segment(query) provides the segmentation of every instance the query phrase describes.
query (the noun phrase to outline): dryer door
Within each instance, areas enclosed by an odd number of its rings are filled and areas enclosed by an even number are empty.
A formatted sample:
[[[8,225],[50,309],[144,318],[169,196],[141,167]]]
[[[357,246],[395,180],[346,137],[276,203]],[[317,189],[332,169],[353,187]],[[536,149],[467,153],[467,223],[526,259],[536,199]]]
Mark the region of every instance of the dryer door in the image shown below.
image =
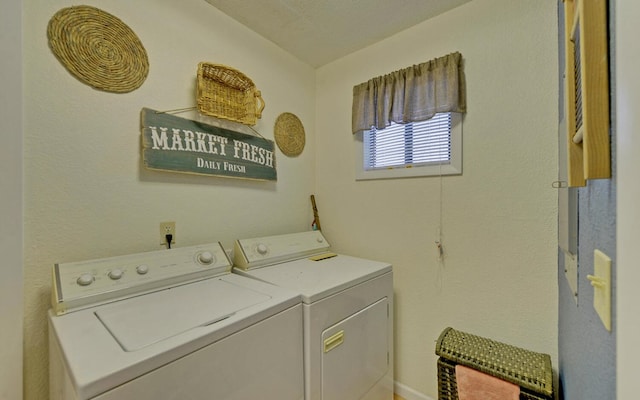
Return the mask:
[[[323,332],[322,339],[322,400],[352,400],[359,399],[385,375],[389,367],[388,330],[388,299],[385,297],[337,323]]]

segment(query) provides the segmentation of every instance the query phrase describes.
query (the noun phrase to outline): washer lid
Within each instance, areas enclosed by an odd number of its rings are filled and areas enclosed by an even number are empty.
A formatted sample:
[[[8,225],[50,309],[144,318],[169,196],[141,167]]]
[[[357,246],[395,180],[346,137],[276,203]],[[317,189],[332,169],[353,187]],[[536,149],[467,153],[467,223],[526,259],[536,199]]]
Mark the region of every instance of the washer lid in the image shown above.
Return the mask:
[[[235,273],[255,278],[282,287],[291,289],[300,292],[304,303],[309,304],[391,271],[393,267],[387,263],[375,261],[343,255],[337,255],[329,258],[323,258],[316,261],[312,259],[304,259],[286,262],[279,264],[245,271],[233,268]]]
[[[229,274],[168,289],[120,300],[116,303],[104,304],[57,316],[53,312],[49,313],[51,340],[57,346],[71,378],[70,382],[78,399],[92,399],[98,395],[216,342],[251,327],[255,328],[268,335],[279,333],[283,330],[262,328],[261,322],[275,317],[284,311],[301,312],[299,293],[252,279],[233,274]],[[135,326],[125,325],[116,317],[117,322],[107,319],[106,326],[97,316],[103,310],[110,310],[117,304],[116,309],[135,309],[135,318],[146,318],[150,323],[180,326],[180,329],[160,327],[162,334],[158,335],[138,321],[134,321]],[[134,351],[125,351],[108,329],[127,338],[145,337],[142,342],[158,341]],[[214,324],[199,326],[217,317],[226,315],[235,310],[235,314]],[[145,297],[155,298],[147,304],[138,302]],[[133,331],[143,328],[145,333],[137,334]],[[282,329],[302,329],[298,325]],[[243,296],[249,296],[253,301],[243,300]],[[169,301],[161,300],[163,296],[171,297]],[[203,310],[209,310],[210,314],[199,314]],[[151,318],[147,314],[153,313],[155,317]],[[258,304],[245,306],[253,302]],[[193,321],[184,321],[192,317]],[[141,343],[130,345],[136,347]],[[182,333],[173,334],[185,329]]]
[[[134,298],[124,302],[117,302],[101,307],[94,313],[121,347],[127,352],[134,351],[198,327],[208,326],[227,319],[242,309],[270,300],[270,296],[235,284],[218,279],[180,286]]]

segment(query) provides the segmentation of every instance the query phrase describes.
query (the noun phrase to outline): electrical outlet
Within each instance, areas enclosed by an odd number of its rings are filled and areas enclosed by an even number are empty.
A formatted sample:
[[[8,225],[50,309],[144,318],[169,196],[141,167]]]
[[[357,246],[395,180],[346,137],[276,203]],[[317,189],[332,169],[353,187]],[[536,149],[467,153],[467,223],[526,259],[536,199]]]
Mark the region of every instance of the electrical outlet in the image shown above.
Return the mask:
[[[169,222],[161,222],[160,225],[160,244],[165,246],[166,242],[166,235],[171,233],[172,237],[171,244],[175,244],[176,239],[176,235],[175,222],[171,221]]]

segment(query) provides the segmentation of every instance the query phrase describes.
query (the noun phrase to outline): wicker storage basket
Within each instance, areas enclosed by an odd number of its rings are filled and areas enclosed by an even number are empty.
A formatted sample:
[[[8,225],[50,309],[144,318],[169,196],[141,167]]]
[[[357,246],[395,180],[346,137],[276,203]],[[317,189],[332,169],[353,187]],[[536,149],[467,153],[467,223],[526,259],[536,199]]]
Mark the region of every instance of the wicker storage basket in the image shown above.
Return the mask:
[[[520,400],[553,400],[553,381],[550,355],[534,352],[448,328],[441,333],[436,345],[436,354],[441,357],[438,360],[438,400],[458,400],[457,386],[455,375],[455,365],[459,364],[469,367],[520,386]]]
[[[198,110],[203,114],[238,122],[248,125],[255,125],[256,121],[260,118],[265,105],[260,92],[256,88],[252,80],[241,72],[224,65],[202,62],[198,64],[197,87],[197,102]]]

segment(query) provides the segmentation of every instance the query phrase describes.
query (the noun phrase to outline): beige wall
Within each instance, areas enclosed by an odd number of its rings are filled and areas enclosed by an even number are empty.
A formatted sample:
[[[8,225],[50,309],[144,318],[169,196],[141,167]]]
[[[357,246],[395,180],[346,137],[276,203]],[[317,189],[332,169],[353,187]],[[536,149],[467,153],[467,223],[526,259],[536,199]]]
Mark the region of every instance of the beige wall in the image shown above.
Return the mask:
[[[558,106],[556,1],[476,0],[317,70],[317,199],[322,212],[322,228],[338,251],[389,261],[394,265],[396,304],[396,381],[432,398],[437,398],[435,342],[440,332],[448,326],[551,354],[557,368],[557,194],[550,186],[557,176],[557,132]],[[463,124],[463,175],[452,177],[358,182],[354,181],[354,140],[350,134],[352,86],[372,77],[441,56],[457,50],[464,56],[469,108]],[[442,199],[442,238],[446,255],[443,265],[437,262],[435,243]]]
[[[3,56],[0,61],[0,129],[2,140],[0,147],[0,230],[0,248],[2,275],[0,282],[0,400],[22,400],[22,348],[23,326],[22,247],[23,243],[22,232],[22,95],[21,2],[17,0],[3,1],[0,17],[0,46]]]
[[[556,177],[557,74],[555,1],[517,2],[506,0],[477,0],[315,71],[200,1],[143,0],[135,2],[108,0],[86,2],[118,16],[136,32],[149,52],[150,73],[143,87],[131,93],[118,95],[97,91],[77,81],[60,65],[46,45],[46,24],[53,14],[70,3],[59,0],[24,3],[24,24],[25,202],[25,399],[47,399],[46,312],[49,302],[50,268],[53,263],[157,249],[158,222],[176,220],[178,246],[218,240],[229,246],[234,238],[308,229],[311,216],[308,196],[315,191],[324,231],[336,250],[392,262],[395,267],[396,311],[396,381],[436,398],[434,341],[445,326],[452,326],[557,356],[556,194],[549,186]],[[435,178],[364,182],[354,182],[354,143],[350,133],[351,87],[371,77],[434,58],[456,50],[465,57],[469,111],[464,120],[464,175],[442,180],[442,222],[446,258],[443,266],[436,262],[434,240],[438,222],[441,181]],[[140,108],[171,109],[193,105],[195,69],[199,61],[221,62],[247,73],[261,90],[268,106],[255,130],[271,140],[274,119],[284,111],[296,113],[306,126],[307,146],[301,157],[288,158],[277,152],[278,183],[262,183],[145,171],[140,165],[139,116]]]
[[[541,239],[532,242],[532,248],[523,252],[527,258],[518,255],[520,254],[517,250],[528,246],[522,243],[531,230],[531,219],[541,219],[546,226],[552,218],[548,215],[555,212],[549,204],[546,178],[553,175],[545,164],[544,179],[532,179],[535,175],[528,171],[535,170],[530,159],[527,167],[515,168],[515,171],[503,185],[500,185],[500,178],[504,179],[508,171],[501,171],[497,177],[490,170],[483,173],[491,177],[491,184],[486,189],[478,188],[482,182],[467,182],[471,160],[466,158],[465,175],[461,178],[447,178],[445,181],[445,201],[452,202],[451,196],[460,196],[461,188],[464,187],[463,195],[467,195],[471,201],[469,206],[482,208],[487,205],[476,205],[480,196],[486,204],[487,198],[502,193],[505,198],[496,203],[503,208],[508,204],[514,191],[522,190],[523,183],[534,180],[536,187],[541,186],[539,190],[525,187],[524,192],[542,201],[538,209],[522,212],[519,221],[525,226],[521,231],[506,225],[502,218],[496,218],[496,212],[491,212],[486,218],[493,219],[491,224],[487,224],[487,228],[481,228],[478,215],[465,226],[463,219],[454,215],[464,210],[445,207],[445,244],[447,245],[448,258],[447,258],[446,271],[442,271],[442,289],[437,289],[437,270],[433,260],[432,237],[434,233],[432,226],[425,225],[419,228],[416,225],[435,221],[434,212],[429,212],[429,216],[420,217],[426,212],[422,209],[437,200],[437,196],[427,194],[438,189],[438,185],[433,179],[421,179],[415,182],[397,183],[354,183],[350,176],[337,180],[330,185],[327,182],[327,165],[319,165],[319,174],[323,177],[323,195],[319,196],[323,220],[327,219],[325,231],[331,231],[332,240],[337,246],[344,243],[343,249],[361,252],[364,256],[376,252],[379,258],[402,260],[402,263],[396,262],[396,291],[398,292],[398,306],[407,309],[404,319],[411,319],[397,330],[405,334],[398,335],[399,342],[407,342],[406,335],[415,325],[419,331],[411,338],[411,343],[398,345],[403,351],[398,353],[399,366],[398,379],[428,393],[433,388],[432,339],[445,323],[453,323],[461,318],[453,318],[456,308],[466,308],[463,305],[448,306],[447,297],[460,297],[469,304],[469,314],[478,313],[480,318],[486,318],[486,322],[469,324],[456,324],[457,327],[496,332],[495,333],[522,343],[540,343],[535,346],[544,351],[554,352],[554,341],[552,338],[555,323],[555,286],[554,279],[548,278],[550,267],[548,265],[553,263],[549,255],[548,243],[540,244]],[[278,68],[272,68],[267,71],[254,64],[252,73],[259,74],[262,70],[279,76],[277,70],[282,68],[281,63],[293,66],[300,75],[306,75],[305,68],[296,65],[295,61],[281,60],[283,56],[271,45],[253,37],[208,8],[202,9],[196,3],[188,7],[191,11],[184,8],[169,20],[166,2],[160,3],[165,10],[157,12],[165,17],[163,21],[151,20],[145,22],[144,11],[141,9],[136,12],[125,10],[128,13],[119,16],[132,25],[128,18],[135,16],[146,25],[156,24],[156,27],[146,26],[145,46],[157,49],[152,53],[152,71],[149,79],[156,82],[148,89],[149,81],[139,90],[147,90],[147,93],[164,91],[164,96],[145,96],[135,92],[129,95],[115,96],[94,92],[78,83],[60,68],[44,44],[44,27],[48,19],[58,9],[70,5],[62,2],[25,4],[25,33],[28,39],[25,59],[29,63],[42,62],[42,65],[30,65],[28,70],[45,76],[37,79],[40,84],[50,74],[65,82],[50,82],[45,84],[43,92],[35,85],[26,94],[29,100],[24,106],[31,120],[26,133],[30,137],[29,141],[36,149],[25,149],[29,160],[29,191],[40,199],[32,199],[27,203],[38,207],[28,211],[28,243],[27,259],[30,262],[25,266],[29,279],[25,282],[26,301],[29,305],[27,310],[26,357],[29,359],[26,385],[29,387],[28,399],[46,398],[46,343],[44,333],[38,331],[44,328],[44,308],[48,307],[48,268],[53,261],[91,256],[94,251],[106,256],[115,252],[146,250],[154,247],[156,218],[149,216],[147,211],[142,223],[136,219],[144,205],[152,205],[154,210],[159,208],[157,200],[146,200],[142,206],[124,206],[125,210],[117,215],[127,215],[135,220],[126,225],[132,227],[121,232],[121,238],[104,238],[122,228],[123,222],[110,220],[114,212],[107,212],[103,219],[109,223],[101,227],[88,226],[74,218],[68,222],[68,211],[62,216],[56,216],[57,212],[47,205],[47,196],[51,198],[59,189],[55,180],[50,185],[46,184],[47,179],[53,179],[54,171],[48,171],[44,165],[37,166],[33,158],[46,153],[45,161],[52,161],[60,151],[54,150],[48,144],[38,144],[40,139],[45,140],[55,137],[74,126],[73,120],[96,120],[95,124],[85,121],[85,123],[99,129],[98,133],[105,134],[105,126],[117,126],[117,129],[128,134],[121,133],[120,143],[108,138],[110,146],[123,144],[122,152],[134,148],[131,144],[137,131],[130,127],[137,117],[135,115],[141,106],[175,107],[190,100],[182,100],[187,95],[186,85],[179,82],[162,83],[163,78],[171,81],[174,78],[177,81],[191,77],[195,62],[206,59],[215,61],[219,59],[234,65],[247,73],[255,58],[270,64],[278,64]],[[491,55],[500,60],[502,54],[508,56],[513,51],[514,42],[504,48],[504,52],[499,49],[505,41],[513,41],[511,29],[522,34],[529,32],[513,26],[499,28],[503,34],[495,33],[492,36],[504,36],[492,44],[480,37],[476,38],[474,32],[485,30],[481,26],[496,22],[513,14],[514,10],[504,15],[502,6],[509,6],[508,3],[488,3],[489,9],[481,13],[482,18],[474,22],[473,13],[479,8],[478,4],[472,4],[452,12],[434,21],[431,21],[398,36],[399,39],[412,32],[419,35],[434,32],[435,26],[447,26],[453,20],[457,39],[449,37],[449,34],[435,34],[437,39],[449,38],[441,45],[432,43],[429,37],[418,39],[427,42],[418,49],[421,54],[399,56],[404,47],[390,46],[390,40],[318,71],[320,81],[341,74],[335,70],[347,64],[351,71],[348,77],[338,77],[335,88],[328,87],[319,98],[320,109],[327,108],[330,97],[340,90],[341,104],[348,106],[351,85],[367,79],[371,76],[399,68],[415,62],[420,62],[450,51],[453,47],[464,51],[467,60],[467,78],[484,73],[491,66]],[[136,181],[135,176],[129,176],[133,170],[137,176],[139,168],[131,151],[125,156],[118,156],[114,164],[125,161],[130,170],[118,173],[118,179],[127,180],[127,187],[137,187],[137,191],[166,195],[170,193],[175,197],[175,192],[184,185],[190,193],[214,193],[221,186],[226,198],[228,192],[236,193],[239,201],[244,197],[255,197],[255,186],[238,184],[235,182],[221,182],[218,179],[207,180],[176,178],[174,180],[165,175],[156,175],[157,181],[144,181],[140,178]],[[504,96],[499,89],[488,94],[498,99],[499,106],[479,99],[486,96],[470,92],[470,97],[476,100],[470,103],[470,111],[465,123],[465,151],[477,159],[483,149],[483,138],[500,135],[492,140],[512,140],[506,136],[512,134],[508,129],[502,127],[480,131],[477,126],[484,113],[498,114],[500,109],[511,110],[516,107],[507,103],[522,96]],[[19,110],[7,113],[15,117],[11,120],[2,118],[3,130],[6,126],[4,124],[9,123],[9,134],[4,136],[5,145],[8,139],[10,146],[2,146],[2,161],[7,161],[11,169],[2,171],[3,211],[3,220],[19,214],[21,207],[14,205],[7,207],[7,197],[12,192],[11,199],[20,197],[21,185],[19,175],[20,161],[11,157],[12,150],[20,147],[20,118],[15,118]],[[347,218],[349,213],[356,212],[360,208],[354,204],[364,202],[380,204],[377,206],[366,206],[366,210],[383,211],[381,203],[388,201],[387,196],[377,200],[369,198],[369,195],[384,195],[384,189],[394,189],[397,184],[403,198],[412,206],[402,214],[412,214],[401,219],[407,225],[407,229],[396,228],[388,231],[379,218]],[[11,277],[4,275],[2,282],[8,284],[3,286],[2,294],[13,303],[13,313],[2,314],[2,334],[14,335],[4,328],[15,326],[12,316],[20,313],[15,313],[15,307],[20,307],[20,286],[22,272],[19,251],[14,245],[12,236],[4,236],[3,230],[2,245],[4,258],[10,253],[15,261],[5,265],[4,272],[10,271]],[[296,206],[296,215],[303,215],[306,204],[304,199],[286,199],[280,192],[293,189],[281,187],[286,185],[281,178],[277,190],[262,187],[258,190],[258,200],[261,204],[269,197],[276,198],[270,201],[270,211],[265,217],[271,218],[271,225],[276,230],[298,229],[298,217],[284,218],[281,212],[276,212],[274,217],[273,210],[279,210],[273,203],[279,199],[289,206]],[[477,275],[487,271],[487,277],[492,270],[501,269],[500,274],[513,268],[517,269],[498,281],[499,284],[516,287],[508,292],[506,298],[497,306],[490,308],[490,313],[477,311],[488,303],[487,295],[477,296],[481,285],[474,285],[475,280],[465,279],[465,275]],[[10,399],[20,399],[18,378],[14,374],[19,373],[19,368],[15,368],[20,363],[19,339],[2,340],[2,367],[10,374],[1,376],[0,387],[13,392],[7,395],[4,391],[1,395]],[[204,24],[203,19],[211,18],[212,22],[203,36],[208,37],[211,31],[215,32],[210,44],[211,48],[201,54],[193,49],[190,50],[193,59],[188,62],[181,59],[184,53],[182,45],[197,47],[195,43],[200,41],[185,37],[194,32],[205,32],[204,27],[192,28],[187,16],[180,16],[181,13],[199,13],[201,10],[205,15],[202,18],[195,18]],[[527,10],[522,8],[522,17],[527,17],[529,30],[543,34],[548,30],[543,43],[537,43],[538,34],[522,43],[535,47],[551,47],[549,35],[553,33],[553,28],[548,26],[554,20],[548,5],[544,5],[544,16],[537,11],[528,16]],[[512,312],[519,307],[523,310],[524,318],[531,316],[531,313],[536,312],[534,320],[526,326],[519,323],[513,326],[517,329],[519,325],[533,331],[528,335],[526,333],[511,333],[502,331],[506,324],[495,322],[501,312]],[[624,338],[619,336],[619,345],[628,345],[627,349],[638,347],[633,345],[637,326],[632,318],[634,301],[618,302],[627,319],[618,318],[621,331],[624,329]],[[263,209],[255,206],[255,202],[248,201],[252,206],[232,214],[230,217],[238,218],[247,232],[262,233],[263,227],[260,223],[264,219],[256,216],[256,212]],[[619,373],[628,372],[619,378],[619,393],[634,393],[633,357],[620,357]],[[351,143],[347,138],[349,116],[344,113],[333,116],[324,124],[318,124],[320,127],[327,127],[338,116],[340,120],[335,123],[342,126],[341,133],[332,133],[336,128],[325,129],[330,136],[324,141],[327,148],[329,138],[339,139],[338,142],[348,147]],[[452,243],[453,239],[463,234],[460,231],[467,228],[470,232],[464,236],[478,235],[473,239],[466,239],[473,244],[474,250],[479,248],[476,263],[466,260],[460,262],[461,255],[455,255],[463,251],[458,249],[465,245],[459,238],[458,243]],[[331,190],[338,192],[344,188],[360,196],[347,201],[348,211],[336,212],[331,218],[326,210],[330,203],[333,209],[338,207],[338,196],[332,196]],[[110,194],[109,191],[114,190],[115,184],[112,182],[105,187],[105,202],[110,202],[116,207],[128,202],[127,199],[134,199],[123,193],[125,190],[115,190],[116,193]],[[544,148],[535,156],[540,158],[540,165],[554,162],[542,154],[549,153],[549,131],[552,129],[552,118],[545,119],[544,128],[539,128],[539,131],[544,131]],[[107,98],[112,111],[120,110],[119,118],[112,115],[103,115],[101,110],[90,111],[89,115],[76,115],[72,110],[95,107]],[[335,154],[335,148],[319,159],[320,162],[339,162],[350,168],[351,152],[349,150]],[[200,223],[190,226],[178,219],[179,232],[193,236],[194,243],[204,229]],[[85,170],[89,177],[77,182],[77,187],[89,182],[91,190],[97,191],[99,178],[105,178],[104,174],[93,180],[91,176],[98,176],[90,165]],[[287,86],[289,93],[305,94],[295,89],[301,82],[300,79],[275,79],[275,85]],[[265,111],[265,119],[259,123],[263,134],[269,131],[265,127],[272,126],[263,121],[272,120],[280,110],[270,110],[273,103],[268,97],[268,109]],[[518,232],[517,239],[498,242],[494,232],[500,228]],[[537,102],[548,103],[546,113],[553,114],[552,101],[548,101],[547,96],[540,100],[540,94],[531,100],[531,107],[537,110],[545,106]],[[486,252],[481,249],[493,249],[492,252],[504,254],[504,261],[491,268]],[[13,90],[10,98],[4,97],[2,112],[10,110],[4,106],[8,104],[19,105],[20,90]],[[10,22],[16,15],[2,12],[3,26],[18,35],[19,30]],[[550,68],[555,64],[538,62],[538,55],[542,49],[524,58],[531,61],[534,67]],[[16,52],[15,44],[10,37],[2,35],[2,51]],[[282,110],[304,113],[298,107],[297,97],[288,99]],[[78,193],[81,189],[76,188],[67,195],[81,204],[86,204],[88,195]],[[254,46],[265,47],[260,54],[266,54],[262,59],[251,50],[233,48],[232,43],[241,48],[253,42]],[[634,196],[632,189],[623,192],[621,187],[620,194],[629,206],[626,208],[631,213]],[[388,61],[380,63],[379,56],[374,52],[383,51],[382,55],[388,54],[400,57],[394,64]],[[538,133],[534,128],[525,125],[511,129],[514,137],[519,136],[518,132]],[[626,298],[637,298],[633,283],[619,289],[619,294],[625,289]],[[628,23],[623,26],[631,32],[636,30],[632,27],[634,19],[621,12],[619,17]],[[3,75],[3,87],[17,84],[16,75]],[[114,13],[119,12],[116,2],[102,2],[100,6]],[[527,290],[528,286],[524,280],[534,271],[539,282]],[[510,155],[507,161],[498,154],[492,168],[499,169],[503,162],[515,162]],[[418,251],[401,244],[405,237],[419,243]],[[225,228],[235,227],[227,234],[222,235],[227,243],[236,232],[236,224],[229,222]],[[537,227],[536,232],[542,229],[551,233],[537,234],[534,236],[552,238],[555,234],[550,227]],[[250,39],[232,40],[226,34],[231,31],[250,37]],[[525,296],[513,292],[521,289],[530,294],[528,300],[518,300],[516,305],[511,305],[512,299],[520,299]],[[181,68],[187,72],[165,74],[172,64],[176,68]],[[531,253],[544,246],[545,257],[538,258]],[[307,121],[314,117],[307,115],[304,121],[308,136],[313,129]],[[181,100],[174,102],[167,92],[178,92]],[[212,219],[222,213],[205,211],[205,218],[209,217]],[[418,289],[412,289],[406,280],[421,279],[415,285]],[[553,81],[550,71],[544,71],[543,83],[548,80]],[[64,104],[70,101],[68,97],[79,97],[73,107]],[[458,221],[456,225],[463,225],[455,231],[449,226],[449,221]],[[473,260],[475,257],[471,248],[462,255]],[[286,163],[281,156],[279,157],[279,173],[284,174],[282,165]],[[64,159],[53,162],[52,167],[58,168],[65,163]],[[207,197],[212,208],[217,203],[216,196]],[[155,37],[161,34],[164,39],[169,38],[170,46],[161,43],[161,39]],[[492,82],[500,78],[500,73],[489,73]],[[417,364],[416,371],[408,378],[408,368]],[[517,181],[522,174],[523,182],[520,182],[515,190],[511,181]],[[538,86],[528,82],[527,91],[534,90]],[[483,55],[483,49],[492,46],[491,54]],[[480,278],[480,283],[487,285],[492,281],[486,278]],[[421,251],[429,254],[426,261],[418,255]],[[546,51],[542,58],[552,57],[553,50]],[[65,196],[63,192],[52,197],[61,203],[60,198]],[[83,239],[82,234],[91,234],[95,239]],[[354,241],[348,240],[356,234],[363,238]],[[163,217],[173,218],[175,214],[168,211]],[[126,99],[126,103],[121,106],[112,104]],[[202,212],[203,201],[197,201],[198,208]],[[535,23],[535,18],[543,18],[540,26]],[[56,93],[53,87],[60,87],[65,91]],[[621,260],[628,253],[618,252]],[[255,220],[242,216],[248,212]],[[259,86],[267,85],[269,81],[258,82]],[[142,36],[139,25],[133,27]],[[470,84],[476,87],[482,83],[477,81]],[[545,85],[544,91],[550,90],[548,81]],[[464,284],[458,281],[466,281],[466,288],[458,288]],[[215,229],[212,238],[217,236],[219,229]],[[621,161],[627,153],[618,154]],[[89,105],[82,105],[88,99],[92,100]],[[27,76],[27,80],[34,80],[36,76]],[[622,279],[621,284],[634,281]],[[21,2],[11,2],[15,8]],[[36,219],[43,215],[47,217],[40,221]],[[406,317],[407,312],[412,312],[414,316]],[[280,95],[274,90],[271,97]],[[77,163],[77,155],[70,159]],[[287,163],[299,167],[298,162]],[[8,90],[1,91],[3,95],[10,93]],[[508,209],[514,214],[513,207],[509,205]],[[523,154],[522,145],[517,154]],[[635,158],[630,154],[626,159],[630,160]],[[508,88],[511,85],[504,84],[500,87]],[[77,241],[86,245],[73,245]],[[33,129],[42,129],[42,132],[34,132]],[[287,174],[296,177],[298,175],[291,172]],[[120,197],[120,202],[112,199],[115,197]],[[153,69],[166,71],[161,74]],[[522,201],[523,194],[516,197]],[[513,25],[517,22],[502,22]],[[406,196],[415,196],[413,201]],[[120,122],[122,116],[127,122]],[[306,150],[303,156],[310,156]],[[63,168],[63,175],[69,167]],[[197,230],[197,233],[189,233],[191,230]],[[484,121],[484,126],[492,124]],[[28,156],[35,151],[36,156]],[[41,174],[45,177],[41,179],[37,176]],[[6,304],[4,296],[1,304]],[[515,55],[522,54],[518,49]],[[476,65],[483,60],[481,67]],[[463,36],[464,43],[458,39]],[[169,66],[159,65],[167,62]],[[364,62],[356,67],[357,62]],[[522,3],[518,5],[533,6]],[[290,67],[284,69],[289,73]],[[349,81],[346,85],[340,82]],[[495,16],[491,16],[491,12],[495,12]],[[86,243],[92,241],[87,248]],[[65,244],[65,248],[57,248]],[[478,3],[488,2],[477,0]],[[366,63],[372,63],[368,68]],[[67,92],[76,93],[73,96]],[[84,133],[82,135],[97,135]],[[344,224],[341,220],[347,218]],[[171,37],[176,36],[175,42]],[[49,100],[56,104],[49,104]],[[269,196],[267,192],[274,192]],[[57,223],[63,221],[59,227]],[[394,247],[402,250],[393,250]],[[472,268],[478,269],[475,273]],[[513,87],[508,92],[513,92]],[[535,75],[543,73],[539,71]],[[454,246],[454,250],[448,248]]]
[[[230,248],[235,238],[307,230],[312,218],[309,196],[314,190],[315,145],[314,70],[219,12],[203,0],[142,0],[134,1],[106,0],[85,2],[118,16],[139,35],[149,55],[150,73],[142,87],[128,94],[114,94],[98,91],[80,82],[68,73],[48,48],[46,30],[49,19],[57,10],[72,5],[68,0],[24,2],[25,200],[25,395],[28,400],[47,399],[47,360],[46,311],[49,306],[51,266],[55,263],[159,249],[159,221],[176,221],[177,247],[219,240]],[[195,105],[195,75],[199,61],[209,61],[229,65],[246,73],[262,92],[266,105],[262,118],[254,128],[263,136],[273,140],[273,123],[281,112],[292,112],[299,116],[306,129],[307,143],[303,154],[296,158],[288,158],[276,151],[278,182],[270,183],[147,171],[141,168],[139,114],[142,107],[166,110]],[[179,114],[187,119],[194,114]]]

